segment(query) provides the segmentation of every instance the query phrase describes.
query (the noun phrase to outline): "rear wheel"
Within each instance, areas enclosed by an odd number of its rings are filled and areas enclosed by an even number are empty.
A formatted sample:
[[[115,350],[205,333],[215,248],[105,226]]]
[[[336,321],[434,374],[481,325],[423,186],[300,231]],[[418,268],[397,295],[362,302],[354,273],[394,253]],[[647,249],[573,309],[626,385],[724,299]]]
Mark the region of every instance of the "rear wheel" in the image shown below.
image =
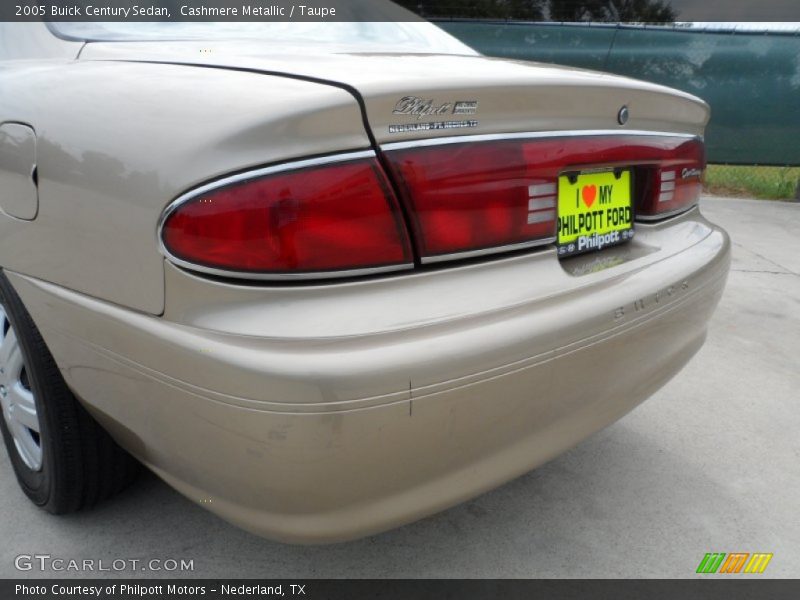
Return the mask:
[[[116,444],[80,404],[68,388],[38,330],[5,275],[0,272],[0,403],[2,410],[0,429],[19,484],[25,493],[35,504],[55,514],[69,513],[94,504],[118,492],[134,479],[138,469],[138,463]]]

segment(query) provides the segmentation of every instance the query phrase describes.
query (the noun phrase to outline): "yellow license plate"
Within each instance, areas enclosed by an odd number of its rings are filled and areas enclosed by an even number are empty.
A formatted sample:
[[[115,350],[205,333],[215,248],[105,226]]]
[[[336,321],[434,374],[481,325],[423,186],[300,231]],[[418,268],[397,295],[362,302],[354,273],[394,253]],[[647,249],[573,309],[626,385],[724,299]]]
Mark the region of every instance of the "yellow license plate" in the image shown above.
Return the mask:
[[[631,170],[618,170],[587,173],[569,176],[563,175],[559,177],[558,192],[558,254],[562,257],[584,252],[597,250],[628,241],[634,237],[633,228]]]

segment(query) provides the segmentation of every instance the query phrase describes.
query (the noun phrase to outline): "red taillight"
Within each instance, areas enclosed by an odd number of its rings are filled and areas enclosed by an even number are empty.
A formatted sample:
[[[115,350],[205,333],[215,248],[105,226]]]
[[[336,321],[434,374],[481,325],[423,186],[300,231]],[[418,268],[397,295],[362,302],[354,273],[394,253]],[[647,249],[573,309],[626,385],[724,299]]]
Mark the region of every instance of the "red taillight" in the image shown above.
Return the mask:
[[[582,136],[459,142],[449,144],[415,147],[411,143],[389,149],[385,154],[408,202],[418,251],[423,262],[456,255],[466,256],[480,252],[547,243],[555,236],[557,211],[557,180],[561,173],[602,168],[630,167],[635,179],[651,180],[656,173],[673,168],[681,175],[684,169],[702,170],[705,166],[702,141],[681,136],[640,135]],[[672,198],[658,196],[659,203],[653,204],[652,189],[637,185],[634,190],[636,214],[652,217],[696,204],[699,188],[696,180],[678,180]]]
[[[463,139],[391,145],[383,152],[407,211],[419,261],[428,262],[529,247],[554,242],[558,212],[558,182],[561,175],[601,169],[629,169],[633,183],[634,213],[637,220],[658,219],[687,209],[698,202],[705,165],[704,145],[700,139],[668,134],[574,135],[544,134],[539,138],[513,134],[501,139]],[[373,153],[360,153],[262,170],[212,184],[175,201],[166,213],[160,233],[165,254],[180,265],[222,275],[249,277],[330,277],[410,267],[414,260],[400,204]]]
[[[683,211],[697,204],[702,190],[703,177],[706,165],[704,144],[698,140],[688,140],[663,157],[658,166],[642,176],[649,179],[649,185],[643,186],[637,212],[641,219],[654,219]]]
[[[555,234],[556,217],[555,186],[548,187],[554,179],[536,173],[536,164],[526,157],[524,144],[501,142],[497,143],[462,143],[436,147],[395,150],[386,154],[409,202],[419,252],[424,260],[444,255],[468,253],[498,247],[532,244],[538,241],[551,239]]]
[[[412,263],[413,257],[398,203],[376,159],[370,158],[263,175],[199,193],[177,202],[164,220],[161,234],[164,247],[173,259],[204,269],[233,274],[238,273],[276,275],[331,274],[369,269],[389,269]]]

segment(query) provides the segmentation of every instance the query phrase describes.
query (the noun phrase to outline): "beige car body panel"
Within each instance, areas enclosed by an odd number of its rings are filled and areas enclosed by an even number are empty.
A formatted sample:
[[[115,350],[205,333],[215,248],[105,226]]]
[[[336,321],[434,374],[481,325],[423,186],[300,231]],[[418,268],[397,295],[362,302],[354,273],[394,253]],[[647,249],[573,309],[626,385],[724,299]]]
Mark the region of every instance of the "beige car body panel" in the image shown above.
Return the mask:
[[[183,494],[226,519],[260,535],[298,543],[331,542],[363,536],[418,519],[480,493],[536,467],[621,417],[675,375],[703,343],[709,318],[723,290],[731,256],[728,236],[694,209],[659,223],[637,224],[637,238],[626,245],[560,261],[553,248],[372,278],[293,285],[212,280],[171,265],[157,252],[156,227],[163,208],[182,193],[222,175],[309,156],[359,150],[422,137],[552,131],[641,130],[701,136],[709,110],[699,99],[661,87],[602,74],[468,56],[378,54],[313,56],[301,51],[278,55],[258,43],[203,44],[185,43],[88,43],[77,60],[32,64],[18,80],[1,71],[0,118],[35,122],[40,147],[40,215],[29,224],[0,214],[0,263],[38,325],[70,387],[121,444]],[[441,102],[477,101],[476,127],[464,130],[390,135],[389,125],[415,122],[417,117],[391,114],[397,101],[410,94]],[[37,95],[49,90],[59,100],[43,114]],[[622,105],[632,112],[627,126],[616,123]]]

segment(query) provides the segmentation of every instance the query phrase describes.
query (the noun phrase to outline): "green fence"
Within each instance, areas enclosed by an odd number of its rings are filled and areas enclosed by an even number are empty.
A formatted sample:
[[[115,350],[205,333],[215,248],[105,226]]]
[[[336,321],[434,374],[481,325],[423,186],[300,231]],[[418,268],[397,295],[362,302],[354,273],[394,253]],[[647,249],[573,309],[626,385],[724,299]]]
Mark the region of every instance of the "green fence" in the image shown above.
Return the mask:
[[[703,98],[713,109],[706,137],[709,161],[716,163],[759,165],[800,165],[800,32],[770,32],[708,31],[675,27],[471,21],[437,21],[437,25],[485,55],[561,64],[611,72],[675,87]]]

